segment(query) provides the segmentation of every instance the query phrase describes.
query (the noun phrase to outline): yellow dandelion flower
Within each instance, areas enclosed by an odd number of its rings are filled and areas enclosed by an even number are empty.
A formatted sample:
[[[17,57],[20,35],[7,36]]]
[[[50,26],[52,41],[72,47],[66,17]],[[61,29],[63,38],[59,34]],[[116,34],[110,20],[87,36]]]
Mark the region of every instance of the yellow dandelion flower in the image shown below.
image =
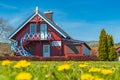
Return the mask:
[[[94,80],[104,80],[104,79],[97,76],[94,76]]]
[[[31,63],[25,60],[23,60],[19,61],[15,66],[14,64],[13,68],[20,68],[27,67],[31,65]]]
[[[5,60],[3,61],[2,62],[2,66],[6,66],[11,64],[12,62],[9,60]]]
[[[84,68],[88,66],[88,64],[80,64],[79,66],[80,68]]]
[[[49,66],[47,65],[43,65],[44,68],[47,68]]]
[[[102,68],[101,73],[105,75],[112,74],[113,72],[113,70],[107,69],[103,69]]]
[[[102,70],[99,68],[91,68],[90,67],[89,72],[100,72]]]
[[[104,79],[97,76],[93,76],[90,74],[89,74],[85,73],[87,74],[82,74],[80,78],[82,80],[104,80]]]
[[[31,80],[32,79],[32,75],[30,73],[26,72],[22,72],[18,74],[17,74],[15,78],[15,80]]]
[[[83,74],[80,76],[80,80],[94,80],[94,77],[90,74]]]
[[[62,65],[57,67],[59,68],[56,68],[59,70],[57,71],[68,70],[70,69],[70,65],[66,64]]]

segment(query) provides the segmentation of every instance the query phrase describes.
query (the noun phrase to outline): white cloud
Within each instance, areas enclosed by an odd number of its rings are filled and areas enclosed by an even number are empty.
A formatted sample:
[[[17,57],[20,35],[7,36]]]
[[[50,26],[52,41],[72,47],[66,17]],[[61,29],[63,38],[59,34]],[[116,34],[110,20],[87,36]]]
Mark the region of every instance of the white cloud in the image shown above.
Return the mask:
[[[18,23],[21,19],[21,17],[15,17],[9,21],[10,25],[16,24],[17,21]]]
[[[104,21],[94,22],[88,22],[82,21],[78,21],[76,22],[58,22],[60,27],[73,37],[75,39],[87,41],[93,40],[97,40],[99,39],[99,35],[102,28],[105,28],[106,32],[112,35],[113,35],[114,41],[116,42],[120,42],[120,36],[119,38],[120,34],[120,30],[119,32],[120,28],[120,23],[119,25],[120,21],[106,21],[102,22]]]
[[[2,3],[0,3],[0,7],[11,9],[17,9],[17,7],[15,6],[10,5]]]

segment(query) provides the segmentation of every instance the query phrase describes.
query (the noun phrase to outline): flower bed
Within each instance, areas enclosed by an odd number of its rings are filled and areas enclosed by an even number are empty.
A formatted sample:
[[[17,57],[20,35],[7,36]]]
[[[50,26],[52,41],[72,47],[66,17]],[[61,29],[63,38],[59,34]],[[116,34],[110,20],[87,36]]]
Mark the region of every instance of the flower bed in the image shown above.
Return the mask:
[[[26,59],[24,60],[37,61],[71,61],[69,60],[78,61],[97,61],[98,60],[96,56],[76,56],[72,57],[74,56],[68,57],[61,56],[47,57],[40,57],[36,56],[30,57],[16,56],[3,56],[5,57],[0,57],[0,60],[7,60],[5,59],[11,60],[15,60],[16,61]]]

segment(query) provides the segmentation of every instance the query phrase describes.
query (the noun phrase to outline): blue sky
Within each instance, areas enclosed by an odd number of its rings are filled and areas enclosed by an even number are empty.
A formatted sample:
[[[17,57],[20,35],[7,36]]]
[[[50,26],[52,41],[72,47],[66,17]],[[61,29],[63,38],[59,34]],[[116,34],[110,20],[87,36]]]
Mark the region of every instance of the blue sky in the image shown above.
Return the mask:
[[[0,0],[0,17],[5,19],[9,21],[9,24],[15,27],[16,28],[31,14],[34,10],[36,6],[38,6],[40,11],[43,12],[48,10],[52,10],[54,12],[53,17],[54,21],[64,30],[71,36],[75,39],[80,40],[89,41],[93,40],[97,41],[99,38],[99,34],[102,28],[106,28],[104,29],[108,32],[106,33],[112,34],[115,42],[120,42],[120,0]]]

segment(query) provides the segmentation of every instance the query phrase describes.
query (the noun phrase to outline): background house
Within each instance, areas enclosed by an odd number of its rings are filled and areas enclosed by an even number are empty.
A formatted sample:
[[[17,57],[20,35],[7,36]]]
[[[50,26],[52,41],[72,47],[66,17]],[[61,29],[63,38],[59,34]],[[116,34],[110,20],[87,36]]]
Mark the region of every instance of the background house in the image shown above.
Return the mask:
[[[119,45],[116,49],[117,55],[118,53],[119,60],[120,62],[120,47]]]

